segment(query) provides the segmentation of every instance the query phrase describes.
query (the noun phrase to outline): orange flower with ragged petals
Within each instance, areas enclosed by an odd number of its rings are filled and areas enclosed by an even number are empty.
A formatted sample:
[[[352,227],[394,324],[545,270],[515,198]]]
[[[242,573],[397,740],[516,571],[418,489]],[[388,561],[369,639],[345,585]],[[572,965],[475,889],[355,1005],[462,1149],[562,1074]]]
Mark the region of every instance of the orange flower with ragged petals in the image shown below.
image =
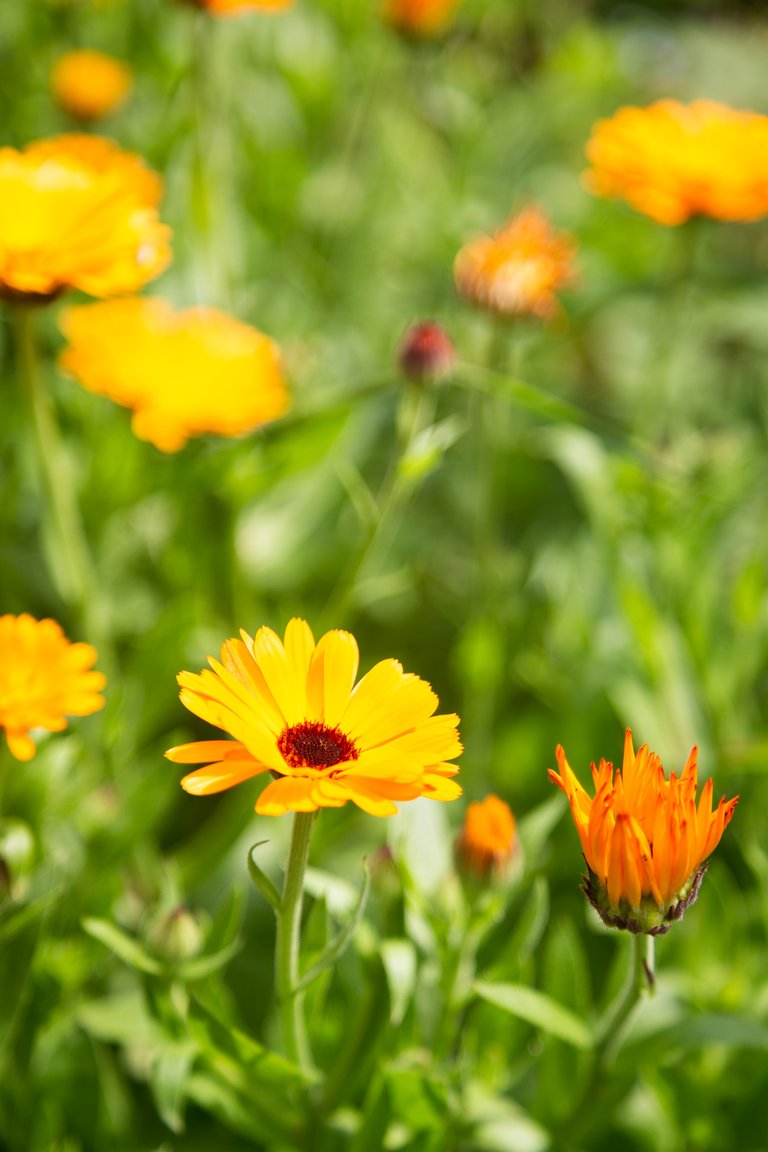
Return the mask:
[[[480,306],[508,316],[530,316],[546,320],[556,313],[558,306],[556,292],[574,279],[575,246],[568,235],[556,232],[544,214],[536,206],[529,206],[511,219],[492,236],[479,236],[465,245],[457,255],[454,265],[454,278],[458,292]]]
[[[44,302],[71,287],[101,298],[137,290],[163,270],[170,261],[169,229],[159,221],[157,211],[163,183],[136,155],[124,152],[109,140],[75,135],[67,135],[30,144],[26,149],[0,148],[0,297],[15,302]]]
[[[10,751],[17,760],[28,761],[35,755],[35,743],[28,733],[37,728],[60,732],[67,727],[66,716],[86,716],[102,708],[105,702],[100,693],[105,685],[105,676],[92,668],[98,655],[90,644],[69,642],[58,623],[50,619],[37,620],[28,614],[0,616],[0,728],[4,729]]]
[[[624,199],[637,211],[665,225],[676,226],[696,215],[731,221],[755,221],[768,214],[768,117],[753,112],[736,110],[713,101],[699,100],[686,104],[673,100],[660,100],[648,107],[622,107],[610,118],[597,122],[586,150],[591,166],[585,174],[585,182],[590,191],[602,196]]]
[[[451,801],[462,793],[452,778],[459,768],[448,762],[461,753],[456,714],[434,715],[439,701],[427,681],[404,671],[398,660],[381,660],[356,683],[359,661],[358,645],[350,633],[334,629],[316,642],[306,621],[290,620],[283,640],[267,626],[260,629],[253,639],[246,634],[223,644],[221,663],[210,657],[211,671],[179,674],[180,700],[190,711],[235,738],[182,745],[168,751],[165,756],[179,764],[205,764],[182,779],[183,788],[194,795],[212,795],[269,771],[273,777],[256,802],[256,812],[263,815],[313,811],[325,807],[341,807],[350,800],[370,815],[385,816],[396,813],[396,802],[423,797]]]
[[[550,769],[549,777],[567,795],[589,872],[583,890],[606,924],[640,933],[659,934],[668,931],[670,921],[680,918],[697,896],[707,860],[717,846],[739,799],[722,800],[712,812],[713,781],[708,778],[697,804],[697,747],[693,748],[679,778],[674,772],[667,780],[659,757],[644,744],[635,755],[630,729],[626,730],[622,770],[614,772],[613,764],[604,760],[591,767],[596,796],[590,797],[573,772],[560,745],[556,750],[559,773]]]

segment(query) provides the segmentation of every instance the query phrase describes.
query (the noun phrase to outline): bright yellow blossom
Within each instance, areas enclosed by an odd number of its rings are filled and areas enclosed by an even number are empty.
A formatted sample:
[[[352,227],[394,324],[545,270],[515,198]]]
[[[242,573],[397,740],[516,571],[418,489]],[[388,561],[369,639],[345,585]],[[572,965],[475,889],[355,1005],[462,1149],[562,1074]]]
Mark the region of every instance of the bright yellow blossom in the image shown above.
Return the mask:
[[[341,807],[349,800],[371,815],[386,816],[396,812],[395,802],[424,797],[450,801],[462,793],[453,779],[459,768],[448,762],[461,753],[456,715],[434,715],[439,700],[427,682],[405,671],[396,659],[382,660],[356,683],[359,660],[358,646],[351,633],[335,630],[327,633],[316,643],[307,622],[295,618],[287,625],[284,641],[270,628],[262,627],[253,639],[245,633],[224,643],[221,663],[210,658],[211,671],[180,673],[181,701],[192,712],[235,738],[182,745],[165,754],[179,764],[206,764],[181,780],[186,791],[199,796],[220,792],[267,771],[274,777],[257,800],[256,813],[274,816],[288,811],[311,812],[323,807]]]
[[[91,669],[97,658],[95,649],[87,643],[69,643],[58,623],[50,619],[37,620],[28,614],[0,616],[0,728],[4,729],[10,751],[17,760],[28,761],[35,755],[35,745],[29,734],[30,730],[39,728],[55,731],[66,729],[66,716],[86,716],[102,708],[105,701],[100,693],[105,684],[105,676]]]
[[[479,236],[465,245],[457,255],[454,265],[454,279],[459,292],[477,304],[499,313],[511,316],[531,316],[546,320],[554,315],[558,306],[555,292],[573,279],[574,244],[565,233],[556,233],[542,212],[536,206],[529,206],[514,216],[492,236]]]
[[[13,301],[44,301],[71,287],[99,297],[135,291],[159,274],[170,261],[169,229],[158,220],[157,210],[162,184],[135,154],[122,152],[113,142],[97,138],[72,135],[35,142],[22,151],[0,147],[0,296]]]
[[[58,104],[75,119],[88,123],[98,120],[110,114],[123,104],[130,92],[133,83],[130,69],[121,61],[98,51],[83,50],[67,52],[57,60],[51,75],[51,86],[54,97]]]
[[[151,442],[162,451],[173,452],[182,448],[190,437],[206,433],[234,437],[282,415],[289,405],[276,345],[264,334],[213,308],[197,308],[177,312],[163,299],[132,297],[68,309],[60,323],[69,343],[60,356],[61,366],[89,391],[104,395],[133,410],[132,428],[137,437]]]
[[[472,803],[468,806],[461,832],[456,843],[456,857],[460,867],[467,872],[482,877],[503,874],[512,860],[516,847],[516,824],[514,816],[508,804],[493,793],[481,801]]]
[[[222,16],[226,17],[240,15],[250,12],[276,12],[284,10],[292,6],[294,0],[190,0],[191,3],[215,16]]]
[[[586,150],[591,167],[584,176],[587,187],[598,195],[625,199],[634,209],[667,226],[678,225],[697,215],[723,220],[752,221],[768,215],[768,117],[749,111],[740,111],[712,101],[699,100],[686,104],[673,100],[661,100],[645,108],[625,107],[596,124]]]
[[[739,799],[722,800],[712,812],[713,781],[708,778],[697,805],[697,748],[693,747],[681,775],[666,778],[659,757],[644,744],[635,755],[630,729],[626,733],[622,770],[614,773],[613,764],[604,760],[591,767],[596,796],[590,797],[574,774],[560,745],[556,750],[559,773],[549,770],[549,777],[567,795],[589,872],[583,889],[604,921],[613,926],[651,934],[667,932],[671,920],[681,918],[686,908],[696,898],[708,857],[716,848]]]

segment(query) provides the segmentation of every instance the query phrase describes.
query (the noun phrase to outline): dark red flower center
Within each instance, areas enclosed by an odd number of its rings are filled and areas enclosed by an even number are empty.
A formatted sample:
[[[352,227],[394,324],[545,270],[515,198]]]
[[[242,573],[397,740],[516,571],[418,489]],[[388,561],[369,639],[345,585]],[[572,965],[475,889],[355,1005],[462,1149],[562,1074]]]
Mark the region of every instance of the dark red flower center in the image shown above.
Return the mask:
[[[354,742],[337,727],[331,727],[320,722],[305,721],[300,724],[285,728],[278,738],[278,748],[286,763],[292,768],[306,767],[316,769],[327,768],[344,761],[356,760],[359,754]]]

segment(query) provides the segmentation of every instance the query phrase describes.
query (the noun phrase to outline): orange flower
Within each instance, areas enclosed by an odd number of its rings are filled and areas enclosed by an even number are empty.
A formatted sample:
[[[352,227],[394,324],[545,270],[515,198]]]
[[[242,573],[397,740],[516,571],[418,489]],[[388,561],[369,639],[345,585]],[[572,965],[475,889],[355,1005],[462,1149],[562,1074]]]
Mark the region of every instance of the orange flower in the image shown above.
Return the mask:
[[[0,616],[0,726],[4,729],[10,751],[17,760],[28,761],[35,755],[36,747],[28,733],[36,727],[58,732],[66,728],[66,715],[85,716],[103,708],[104,700],[100,693],[105,684],[105,676],[91,669],[97,658],[95,649],[87,643],[69,643],[58,623],[50,619],[37,620],[27,614]]]
[[[89,391],[104,395],[133,410],[132,428],[136,435],[168,453],[180,450],[191,436],[207,433],[233,437],[283,415],[289,404],[276,345],[264,334],[213,308],[197,308],[177,312],[163,299],[130,297],[67,310],[60,323],[70,345],[61,353],[60,366]]]
[[[663,224],[675,226],[698,214],[722,220],[754,221],[768,214],[768,117],[747,111],[739,111],[711,101],[700,100],[687,104],[665,99],[645,108],[627,107],[619,109],[612,118],[597,122],[586,150],[592,167],[584,174],[587,188],[598,195],[624,199],[638,211]]]
[[[456,856],[460,867],[467,872],[485,878],[492,874],[499,876],[504,874],[512,860],[516,847],[516,823],[510,807],[496,795],[490,794],[480,802],[471,803],[467,809],[462,830],[456,842]]]
[[[110,141],[74,135],[36,142],[20,152],[10,148],[0,148],[0,296],[19,302],[51,299],[67,288],[76,288],[95,296],[106,296],[134,291],[158,275],[170,261],[169,229],[158,221],[157,208],[162,184],[137,156],[123,152]]]
[[[471,241],[460,250],[454,264],[454,276],[457,290],[475,303],[500,313],[513,316],[531,316],[548,320],[558,308],[555,292],[573,279],[573,261],[576,247],[565,233],[556,233],[543,213],[536,206],[528,206],[492,236],[480,236]]]
[[[100,52],[84,50],[68,52],[59,58],[52,71],[51,86],[55,100],[71,116],[86,123],[101,119],[117,109],[126,99],[132,87],[132,75],[130,70],[123,62]]]
[[[567,794],[588,869],[584,891],[604,921],[611,926],[652,934],[666,933],[672,920],[679,919],[698,894],[707,859],[714,850],[732,816],[738,797],[721,801],[712,812],[713,781],[708,778],[697,805],[697,747],[693,748],[679,778],[674,773],[667,779],[658,756],[645,745],[635,754],[629,728],[626,732],[622,770],[615,772],[612,763],[602,760],[591,768],[596,795],[591,799],[574,774],[560,745],[556,750],[559,773],[549,770],[549,778]]]
[[[404,33],[417,36],[430,36],[440,33],[448,26],[460,0],[384,0],[384,18],[391,26]]]
[[[191,3],[215,16],[223,16],[227,17],[240,15],[250,12],[275,12],[282,11],[292,6],[294,0],[191,0]]]
[[[283,642],[270,628],[262,627],[253,639],[243,632],[242,640],[230,639],[222,646],[222,663],[210,658],[211,671],[180,673],[181,701],[190,711],[234,736],[234,740],[215,740],[178,746],[165,754],[176,763],[208,765],[189,774],[181,782],[186,791],[199,796],[220,792],[267,771],[274,776],[255,805],[258,814],[277,815],[289,811],[311,812],[323,807],[341,807],[349,800],[371,815],[386,816],[397,812],[395,802],[423,796],[439,800],[453,800],[462,790],[451,778],[459,769],[449,761],[461,753],[456,715],[434,715],[439,701],[429,684],[391,659],[379,662],[355,685],[359,660],[358,646],[352,634],[336,630],[326,633],[316,645],[308,623],[296,618],[288,623]]]

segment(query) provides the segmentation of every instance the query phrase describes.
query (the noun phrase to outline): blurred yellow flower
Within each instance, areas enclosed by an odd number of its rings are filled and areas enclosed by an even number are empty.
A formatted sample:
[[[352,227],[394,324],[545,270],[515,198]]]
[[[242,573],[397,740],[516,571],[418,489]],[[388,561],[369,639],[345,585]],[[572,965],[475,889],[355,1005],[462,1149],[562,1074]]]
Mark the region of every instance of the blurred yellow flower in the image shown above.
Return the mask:
[[[349,800],[371,815],[386,816],[396,812],[395,802],[423,796],[450,801],[462,793],[452,777],[459,769],[448,761],[461,753],[456,714],[434,715],[439,702],[429,684],[414,674],[407,674],[396,659],[380,661],[355,685],[359,661],[358,645],[350,633],[336,630],[326,633],[316,645],[307,622],[295,618],[287,625],[284,641],[267,626],[260,629],[253,640],[243,632],[242,640],[230,639],[222,647],[222,663],[210,658],[211,671],[179,674],[180,700],[194,714],[234,736],[234,740],[215,740],[178,746],[165,755],[178,764],[207,764],[181,780],[186,791],[199,796],[219,792],[267,771],[274,776],[255,805],[258,814],[277,815],[289,811],[311,812],[323,807],[341,807]]]
[[[0,727],[4,729],[10,751],[17,760],[28,761],[35,755],[36,747],[28,732],[36,727],[59,732],[67,727],[65,716],[86,716],[102,708],[105,701],[100,693],[106,683],[103,674],[91,669],[97,658],[96,650],[87,643],[69,643],[58,623],[50,619],[37,620],[28,614],[0,616]]]
[[[159,274],[170,262],[169,229],[160,222],[156,211],[163,184],[135,155],[121,151],[114,143],[99,138],[70,135],[32,143],[23,151],[0,147],[0,296],[10,301],[27,302],[50,300],[69,287],[100,297],[135,291]]]
[[[461,0],[384,0],[383,14],[387,23],[404,33],[417,36],[429,36],[441,33],[449,24]]]
[[[124,103],[132,88],[132,75],[130,69],[121,61],[97,51],[81,50],[66,53],[57,60],[51,73],[51,89],[56,102],[74,118],[84,122],[93,122],[108,115]]]
[[[468,873],[484,878],[494,875],[502,875],[511,863],[516,847],[516,824],[514,816],[507,803],[494,794],[490,794],[481,801],[472,803],[467,808],[463,826],[456,843],[456,858],[460,868]]]
[[[67,309],[60,322],[69,343],[60,356],[60,366],[86,388],[133,410],[132,428],[136,436],[167,452],[179,451],[190,437],[206,433],[235,437],[284,414],[289,404],[277,347],[266,335],[213,308],[197,308],[176,312],[164,299],[131,297]]]
[[[768,117],[749,111],[739,111],[713,101],[697,100],[687,105],[673,100],[661,100],[645,108],[625,107],[595,125],[586,150],[591,167],[585,174],[585,184],[594,194],[625,199],[634,209],[667,226],[679,225],[697,214],[722,220],[754,221],[768,214]]]
[[[460,250],[454,264],[454,279],[459,293],[481,306],[506,315],[549,319],[558,308],[555,292],[572,281],[575,246],[568,235],[556,232],[542,212],[536,206],[528,206],[508,222],[492,236],[478,236]]]
[[[589,872],[583,890],[604,921],[611,926],[652,934],[666,933],[672,920],[679,919],[698,894],[707,859],[716,848],[739,799],[722,800],[712,812],[713,781],[708,778],[697,805],[697,747],[693,748],[679,778],[674,773],[667,779],[658,756],[643,745],[635,755],[630,729],[626,733],[622,770],[614,773],[613,764],[604,760],[591,767],[596,796],[590,797],[576,778],[560,745],[556,750],[559,773],[549,770],[549,777],[567,795]]]
[[[192,4],[205,10],[215,16],[235,16],[251,12],[276,12],[284,10],[292,6],[294,0],[191,0]]]

